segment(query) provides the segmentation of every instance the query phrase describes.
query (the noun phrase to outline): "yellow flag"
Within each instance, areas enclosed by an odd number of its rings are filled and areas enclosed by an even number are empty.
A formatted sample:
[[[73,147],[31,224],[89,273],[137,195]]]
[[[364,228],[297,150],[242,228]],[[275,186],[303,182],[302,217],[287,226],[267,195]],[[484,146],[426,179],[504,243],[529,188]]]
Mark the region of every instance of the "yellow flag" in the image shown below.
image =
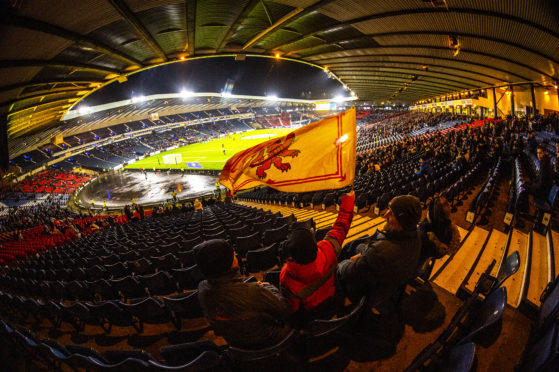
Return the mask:
[[[283,137],[272,139],[240,152],[229,159],[222,170],[219,182],[233,192],[262,185],[286,192],[303,192],[339,188],[349,185],[353,182],[355,169],[356,129],[356,109],[352,108],[342,113],[302,127]]]

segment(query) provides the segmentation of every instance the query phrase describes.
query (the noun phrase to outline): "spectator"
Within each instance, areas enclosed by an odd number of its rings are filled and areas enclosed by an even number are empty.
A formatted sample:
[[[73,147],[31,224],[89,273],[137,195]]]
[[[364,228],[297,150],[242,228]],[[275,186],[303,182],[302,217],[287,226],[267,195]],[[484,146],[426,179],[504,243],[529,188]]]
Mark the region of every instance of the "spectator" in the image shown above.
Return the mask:
[[[202,210],[203,208],[203,206],[199,199],[196,199],[194,203],[194,210],[197,211]]]
[[[430,163],[430,160],[425,156],[419,159],[420,168],[417,170],[415,172],[416,175],[432,175],[433,173],[433,169]]]
[[[392,199],[385,214],[386,224],[383,231],[377,230],[368,243],[357,246],[354,256],[341,262],[338,266],[337,277],[341,285],[350,299],[354,300],[363,295],[370,295],[372,304],[377,304],[387,299],[416,274],[421,248],[421,241],[417,229],[417,224],[421,217],[422,211],[420,202],[416,197],[409,195],[402,195]]]
[[[430,257],[434,257],[439,258],[447,254],[453,254],[458,250],[460,243],[460,235],[457,226],[453,224],[450,218],[451,208],[450,204],[445,197],[435,197],[429,204],[428,212],[426,218],[419,226],[419,231],[421,238],[422,246],[420,263]]]
[[[200,270],[207,280],[201,281],[198,287],[199,292],[198,297],[205,316],[217,335],[222,336],[231,345],[243,348],[257,349],[267,347],[275,344],[284,338],[290,330],[287,324],[289,309],[287,302],[279,296],[278,289],[267,283],[244,283],[241,277],[237,260],[232,247],[227,241],[220,239],[214,239],[202,243],[194,248],[195,260]]]
[[[314,233],[305,227],[296,229],[291,232],[286,242],[285,248],[290,256],[281,271],[280,280],[282,293],[288,300],[293,311],[303,311],[318,312],[327,308],[334,296],[335,289],[334,282],[334,277],[337,264],[337,258],[350,227],[353,215],[355,193],[353,191],[342,197],[340,211],[333,226],[324,239],[317,243],[314,237]]]
[[[537,150],[537,155],[539,163],[539,168],[538,173],[536,176],[536,180],[528,186],[528,191],[533,195],[535,199],[542,201],[546,201],[553,182],[553,174],[551,168],[549,155],[548,157],[547,152],[545,145],[538,145]]]

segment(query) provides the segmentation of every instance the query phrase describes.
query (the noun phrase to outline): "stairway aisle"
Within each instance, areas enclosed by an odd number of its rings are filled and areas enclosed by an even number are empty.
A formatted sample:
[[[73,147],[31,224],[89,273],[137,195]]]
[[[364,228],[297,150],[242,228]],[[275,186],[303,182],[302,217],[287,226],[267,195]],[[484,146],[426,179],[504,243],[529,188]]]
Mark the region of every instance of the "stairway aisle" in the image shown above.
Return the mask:
[[[540,306],[540,296],[547,285],[549,281],[548,243],[546,237],[536,232],[532,232],[532,242],[531,259],[529,277],[529,284],[527,290],[526,300],[532,305],[538,307]]]
[[[475,226],[454,256],[450,258],[443,268],[437,273],[435,273],[432,279],[436,284],[455,295],[465,279],[481,253],[489,236],[489,232],[481,227]]]
[[[504,285],[507,290],[507,303],[514,308],[518,308],[522,300],[525,281],[525,275],[527,272],[527,259],[529,236],[526,234],[516,229],[513,229],[510,245],[507,254],[508,255],[515,251],[519,251],[520,261],[520,267],[517,272],[508,279],[507,280]]]
[[[552,241],[553,249],[552,251],[554,260],[554,271],[553,271],[555,276],[559,275],[559,232],[554,231],[556,230],[551,230]]]
[[[467,280],[465,287],[468,292],[473,292],[478,281],[481,275],[491,263],[493,260],[497,261],[491,272],[492,276],[496,277],[503,257],[507,242],[508,235],[495,229],[493,229],[490,237],[475,268]]]
[[[432,275],[430,279],[432,279],[434,274],[436,274],[445,263],[450,257],[450,255],[445,255],[435,261],[434,266],[432,271]],[[461,239],[462,243],[468,233],[468,231],[464,229],[459,226],[457,226]]]

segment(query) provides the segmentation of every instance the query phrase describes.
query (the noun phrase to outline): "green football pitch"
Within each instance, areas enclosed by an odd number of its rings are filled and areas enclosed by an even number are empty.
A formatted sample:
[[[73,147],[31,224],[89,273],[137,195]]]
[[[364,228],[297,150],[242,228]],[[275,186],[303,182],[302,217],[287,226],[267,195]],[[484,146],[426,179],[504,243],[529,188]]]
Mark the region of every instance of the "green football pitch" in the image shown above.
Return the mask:
[[[266,129],[250,131],[212,140],[207,142],[188,145],[147,157],[129,165],[125,166],[125,169],[191,169],[221,170],[228,159],[238,152],[268,140],[275,137],[285,135],[294,130],[289,128],[282,128],[280,129]]]

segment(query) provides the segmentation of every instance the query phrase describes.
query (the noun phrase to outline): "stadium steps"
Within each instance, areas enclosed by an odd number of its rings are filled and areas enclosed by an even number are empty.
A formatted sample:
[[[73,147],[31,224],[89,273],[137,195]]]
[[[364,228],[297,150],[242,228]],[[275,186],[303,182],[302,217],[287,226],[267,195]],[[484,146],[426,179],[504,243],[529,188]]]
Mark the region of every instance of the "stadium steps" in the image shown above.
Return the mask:
[[[474,269],[467,279],[466,281],[465,288],[469,293],[473,292],[478,281],[481,275],[491,263],[494,259],[496,263],[491,272],[492,277],[496,277],[505,253],[509,235],[495,229],[494,228],[483,252]]]
[[[508,305],[514,308],[518,308],[522,300],[527,280],[528,270],[528,263],[527,259],[528,255],[529,235],[516,229],[513,229],[509,245],[507,251],[507,255],[515,251],[519,251],[520,261],[520,267],[516,274],[512,275],[504,284],[507,290],[507,301]]]
[[[446,262],[449,259],[450,255],[446,255],[435,261],[434,265],[430,279],[432,279],[435,273],[437,273],[439,270]],[[458,229],[460,234],[461,240],[462,243],[464,240],[468,235],[468,230],[464,229],[459,226],[457,226]]]
[[[469,233],[467,237],[462,243],[458,251],[450,257],[446,261],[433,276],[431,280],[439,286],[445,289],[452,294],[456,294],[465,280],[486,246],[490,232],[478,226],[474,226],[473,230]]]
[[[550,260],[550,243],[545,236],[533,231],[531,234],[531,247],[529,267],[529,280],[525,300],[529,305],[537,307],[541,306],[540,297],[547,284],[552,280],[551,264],[553,264]]]
[[[551,253],[553,254],[554,268],[553,272],[555,277],[559,272],[559,233],[554,230],[551,230],[551,238],[552,248],[550,252]]]
[[[284,216],[294,215],[297,221],[304,221],[313,218],[318,229],[331,227],[336,220],[337,214],[325,210],[319,211],[311,209],[300,209],[292,207],[270,204],[265,204],[242,201],[238,201],[239,204],[258,208],[275,213],[279,212]],[[374,218],[364,215],[358,214],[354,214],[352,223],[344,244],[348,243],[356,239],[367,235],[371,235],[379,228],[384,227],[385,219],[381,217]]]

